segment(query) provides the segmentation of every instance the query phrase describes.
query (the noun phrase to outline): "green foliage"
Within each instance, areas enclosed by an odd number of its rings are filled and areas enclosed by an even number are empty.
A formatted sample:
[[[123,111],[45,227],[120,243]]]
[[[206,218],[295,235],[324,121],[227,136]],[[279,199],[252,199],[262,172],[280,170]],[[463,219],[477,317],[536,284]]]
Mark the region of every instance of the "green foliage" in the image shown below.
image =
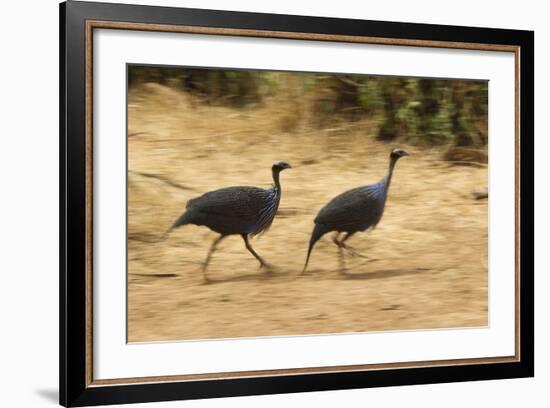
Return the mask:
[[[357,91],[357,103],[365,112],[369,114],[373,114],[383,109],[384,104],[381,86],[380,85],[380,78],[363,78],[358,81],[361,85]]]
[[[155,82],[179,88],[201,99],[204,103],[229,106],[237,108],[258,106],[270,95],[287,95],[273,100],[287,107],[292,123],[285,128],[293,129],[306,117],[311,117],[309,125],[320,128],[332,126],[336,119],[347,121],[370,120],[378,124],[376,137],[382,140],[402,140],[412,144],[431,145],[452,143],[461,146],[481,146],[487,144],[488,85],[486,81],[426,79],[355,75],[338,75],[188,68],[155,67],[147,66],[131,66],[128,71],[129,87],[145,82]]]
[[[402,139],[414,144],[433,145],[451,143],[459,145],[484,145],[487,141],[487,83],[479,81],[386,78],[382,80],[381,86],[384,104],[382,122],[379,129],[378,138],[385,140]]]
[[[270,92],[274,85],[267,73],[248,71],[183,68],[178,68],[147,66],[130,66],[128,70],[128,81],[130,87],[146,82],[154,82],[174,86],[199,97],[206,103],[214,105],[228,105],[238,107],[253,105],[261,101],[264,96]]]

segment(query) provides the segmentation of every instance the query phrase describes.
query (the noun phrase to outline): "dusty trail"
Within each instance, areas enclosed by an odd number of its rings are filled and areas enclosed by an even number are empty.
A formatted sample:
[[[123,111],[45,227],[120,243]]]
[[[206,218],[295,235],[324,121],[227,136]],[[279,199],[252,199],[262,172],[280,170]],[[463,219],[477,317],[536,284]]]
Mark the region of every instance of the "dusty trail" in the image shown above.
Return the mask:
[[[384,217],[374,232],[354,235],[349,244],[374,260],[357,257],[347,257],[348,276],[338,275],[338,250],[327,235],[314,248],[307,276],[296,278],[303,266],[307,244],[316,213],[329,199],[347,189],[376,181],[385,174],[390,145],[374,141],[367,137],[372,128],[363,122],[322,132],[299,128],[293,134],[280,132],[278,120],[284,113],[270,107],[244,112],[190,103],[185,95],[152,85],[148,91],[131,93],[129,112],[129,271],[128,275],[129,341],[194,339],[476,326],[487,325],[487,200],[474,200],[472,193],[487,186],[487,168],[450,166],[441,159],[441,151],[405,147],[413,154],[397,163]],[[212,189],[232,185],[270,185],[270,165],[281,158],[290,162],[294,168],[282,174],[283,195],[279,214],[269,232],[250,243],[277,270],[270,276],[259,270],[257,262],[245,249],[240,236],[230,237],[221,243],[209,266],[210,285],[203,285],[200,266],[216,234],[203,227],[190,226],[176,230],[165,240],[155,242],[184,209],[186,200]]]

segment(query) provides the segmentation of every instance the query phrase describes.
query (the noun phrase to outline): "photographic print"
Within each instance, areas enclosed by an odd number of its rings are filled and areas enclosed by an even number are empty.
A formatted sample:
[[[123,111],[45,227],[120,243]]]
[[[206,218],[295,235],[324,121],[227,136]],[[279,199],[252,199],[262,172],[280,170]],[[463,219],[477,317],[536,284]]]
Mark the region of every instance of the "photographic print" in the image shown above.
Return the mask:
[[[60,4],[60,314],[60,404],[71,406],[130,403],[530,377],[534,376],[533,151],[534,32],[530,31],[359,20],[74,1]]]
[[[129,342],[194,340],[477,327],[488,326],[488,81],[295,72],[264,71],[128,64],[127,69],[127,255],[127,337]]]

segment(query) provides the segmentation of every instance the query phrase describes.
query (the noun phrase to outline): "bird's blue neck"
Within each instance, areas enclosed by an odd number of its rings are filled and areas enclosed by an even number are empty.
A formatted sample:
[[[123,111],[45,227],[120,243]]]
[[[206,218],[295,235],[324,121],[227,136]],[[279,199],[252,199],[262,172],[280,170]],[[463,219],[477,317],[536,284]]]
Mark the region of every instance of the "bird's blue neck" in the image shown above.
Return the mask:
[[[280,172],[275,170],[272,172],[274,184],[274,188],[279,194],[281,190],[281,187],[279,179]]]
[[[386,191],[388,190],[391,183],[391,180],[393,173],[394,168],[397,161],[397,159],[392,157],[390,159],[388,171],[386,175],[383,179],[386,185]]]

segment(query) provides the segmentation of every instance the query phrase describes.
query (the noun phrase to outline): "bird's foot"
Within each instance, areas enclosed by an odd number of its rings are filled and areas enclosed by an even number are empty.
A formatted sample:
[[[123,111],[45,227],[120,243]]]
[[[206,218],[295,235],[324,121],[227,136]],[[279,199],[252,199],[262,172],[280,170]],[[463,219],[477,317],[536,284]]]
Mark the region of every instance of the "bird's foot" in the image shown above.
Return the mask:
[[[350,255],[355,256],[353,257],[358,257],[366,259],[373,259],[369,257],[360,253],[355,249],[354,248],[344,244],[342,244],[344,249],[350,253]]]
[[[266,262],[261,262],[260,265],[260,269],[263,269],[266,274],[270,274],[274,272],[274,267],[270,264]]]
[[[351,254],[353,255],[351,256],[356,256],[361,258],[365,260],[365,262],[373,262],[381,260],[378,258],[376,258],[362,254],[358,253],[359,252],[355,252]]]

